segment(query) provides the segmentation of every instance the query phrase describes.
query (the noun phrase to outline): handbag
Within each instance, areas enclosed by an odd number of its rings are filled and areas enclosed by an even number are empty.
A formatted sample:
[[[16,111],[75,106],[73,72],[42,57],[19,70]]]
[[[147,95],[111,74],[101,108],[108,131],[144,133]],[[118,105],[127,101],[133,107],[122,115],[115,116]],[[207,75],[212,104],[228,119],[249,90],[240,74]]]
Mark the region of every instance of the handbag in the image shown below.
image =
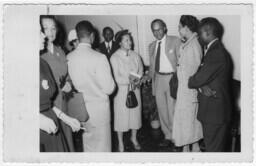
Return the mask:
[[[133,85],[129,84],[128,86],[128,90],[126,102],[126,107],[129,108],[134,108],[138,106],[138,102],[135,94],[134,91],[133,91],[131,86]]]
[[[70,116],[80,121],[80,122],[84,122],[88,121],[89,117],[89,115],[86,108],[83,96],[83,94],[79,92],[75,93],[73,91],[73,97],[69,99],[68,104],[68,112],[69,116]]]
[[[178,80],[177,73],[175,72],[170,80],[169,84],[170,90],[170,96],[175,99],[177,98],[178,83]]]

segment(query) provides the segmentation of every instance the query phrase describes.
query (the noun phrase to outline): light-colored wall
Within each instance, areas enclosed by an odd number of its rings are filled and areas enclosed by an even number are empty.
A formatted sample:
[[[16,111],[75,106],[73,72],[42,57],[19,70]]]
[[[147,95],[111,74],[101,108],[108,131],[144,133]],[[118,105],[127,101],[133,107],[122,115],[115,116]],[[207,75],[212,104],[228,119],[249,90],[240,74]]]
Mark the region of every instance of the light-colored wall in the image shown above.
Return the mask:
[[[152,20],[159,18],[165,21],[167,25],[168,31],[168,35],[174,35],[179,36],[178,27],[180,15],[137,15],[139,16],[133,15],[101,15],[77,16],[57,16],[57,19],[65,25],[67,32],[74,28],[77,23],[82,20],[87,20],[91,21],[94,26],[99,30],[101,38],[101,42],[103,40],[102,35],[102,29],[106,26],[111,26],[116,33],[120,29],[119,24],[125,29],[129,29],[134,39],[135,49],[141,56],[143,60],[145,65],[149,65],[148,50],[148,46],[154,39],[150,26]],[[240,46],[240,16],[236,15],[210,15],[210,17],[216,17],[223,25],[225,30],[223,38],[223,42],[227,49],[230,53],[232,57],[234,64],[234,78],[240,80],[240,59],[241,55]],[[196,18],[201,19],[205,17],[209,17],[209,15],[197,15]]]
[[[109,16],[99,15],[95,16],[91,15],[85,16],[87,15],[81,16],[76,16],[57,16],[57,19],[64,25],[67,32],[67,33],[72,29],[74,29],[77,23],[83,20],[87,20],[91,22],[96,28],[99,32],[100,37],[101,41],[103,41],[102,32],[103,28],[107,26],[111,27],[114,31],[114,33],[118,32],[121,28],[127,29],[131,32],[134,39],[135,45],[135,50],[138,51],[138,38],[137,29],[136,16]]]
[[[227,49],[230,53],[232,57],[234,65],[234,78],[240,80],[240,59],[241,55],[240,44],[240,30],[241,32],[240,25],[240,16],[236,15],[198,15],[200,16],[196,16],[199,20],[205,17],[214,17],[216,18],[223,24],[224,28],[223,42]],[[143,38],[144,43],[140,45],[144,48],[141,49],[142,52],[141,55],[145,55],[145,63],[148,64],[147,48],[148,44],[154,40],[154,37],[151,31],[150,26],[151,23],[153,19],[159,18],[165,21],[167,25],[168,31],[168,35],[179,35],[178,31],[178,27],[180,16],[176,15],[177,16],[173,15],[174,16],[138,16],[140,17],[140,21],[142,21],[144,25],[143,28],[144,34],[139,36],[139,39]]]

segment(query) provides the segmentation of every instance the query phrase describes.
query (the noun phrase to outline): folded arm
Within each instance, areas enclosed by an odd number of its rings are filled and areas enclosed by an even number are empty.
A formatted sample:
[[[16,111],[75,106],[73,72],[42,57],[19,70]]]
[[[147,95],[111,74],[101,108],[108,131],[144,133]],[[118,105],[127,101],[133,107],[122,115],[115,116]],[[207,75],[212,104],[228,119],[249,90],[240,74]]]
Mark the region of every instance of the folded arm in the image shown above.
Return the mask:
[[[200,68],[193,76],[189,78],[188,87],[191,88],[197,89],[203,87],[203,86],[208,84],[213,80],[214,80],[219,73],[223,68],[225,64],[224,61],[224,59],[219,56],[218,57],[214,56],[210,57],[206,57],[208,58]]]

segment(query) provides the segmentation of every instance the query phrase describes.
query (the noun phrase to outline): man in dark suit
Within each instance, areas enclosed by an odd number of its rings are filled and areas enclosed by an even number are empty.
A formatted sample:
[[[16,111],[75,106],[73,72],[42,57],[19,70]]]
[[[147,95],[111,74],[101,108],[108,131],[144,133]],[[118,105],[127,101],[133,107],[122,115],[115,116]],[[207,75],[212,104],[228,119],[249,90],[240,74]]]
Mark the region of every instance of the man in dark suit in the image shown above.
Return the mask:
[[[113,41],[114,33],[114,31],[109,27],[105,27],[103,30],[103,34],[104,40],[99,46],[99,51],[105,55],[106,55],[109,60],[111,56],[118,48],[116,42]]]
[[[203,129],[204,140],[207,152],[220,152],[225,151],[225,147],[227,134],[227,130],[231,115],[231,106],[230,85],[230,81],[232,77],[232,63],[230,55],[224,47],[220,40],[222,36],[223,32],[223,28],[219,21],[214,18],[209,17],[201,20],[200,25],[199,34],[200,40],[206,48],[204,52],[204,56],[201,65],[199,69],[189,80],[188,86],[191,88],[198,89],[200,93],[198,93],[199,108],[197,118],[202,123]]]

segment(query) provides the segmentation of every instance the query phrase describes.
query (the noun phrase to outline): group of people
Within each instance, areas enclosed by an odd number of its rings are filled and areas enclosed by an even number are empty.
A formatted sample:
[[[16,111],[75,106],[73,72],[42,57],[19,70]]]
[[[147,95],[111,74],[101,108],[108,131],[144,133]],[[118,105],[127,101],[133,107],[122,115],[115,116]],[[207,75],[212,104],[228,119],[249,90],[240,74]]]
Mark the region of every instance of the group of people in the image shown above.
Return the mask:
[[[40,73],[40,152],[46,152],[53,151],[57,152],[74,151],[72,133],[83,129],[87,130],[83,133],[83,151],[88,152],[111,152],[111,119],[114,123],[113,130],[117,133],[118,143],[118,151],[124,152],[123,132],[131,130],[131,142],[136,150],[140,150],[141,146],[137,138],[137,132],[142,127],[141,85],[152,80],[152,93],[156,100],[158,114],[164,137],[159,146],[166,147],[174,145],[182,148],[184,152],[200,152],[199,141],[203,138],[207,152],[220,152],[225,150],[226,136],[231,114],[231,106],[229,85],[232,74],[232,66],[231,57],[221,42],[221,38],[223,34],[223,28],[221,24],[216,18],[208,17],[203,19],[199,22],[196,17],[189,15],[182,15],[178,27],[180,37],[167,35],[167,27],[164,21],[160,19],[156,19],[151,22],[151,30],[156,40],[149,45],[149,53],[150,63],[149,70],[144,71],[143,64],[140,55],[133,50],[133,42],[131,33],[127,30],[121,30],[114,35],[112,28],[106,26],[103,31],[104,40],[96,50],[91,47],[95,39],[95,28],[88,20],[80,21],[68,35],[69,41],[73,48],[71,52],[66,56],[60,48],[54,45],[57,29],[55,17],[49,16],[41,16],[40,20],[41,30]],[[83,123],[70,116],[67,109],[67,101],[64,94],[74,89],[83,94],[84,102],[89,115],[89,120]],[[177,98],[173,98],[170,91],[170,81],[176,73],[178,80]],[[127,108],[127,95],[130,90],[134,92],[137,102],[136,108]],[[110,99],[113,100],[114,118],[110,117]],[[135,74],[140,79],[133,79]]]

